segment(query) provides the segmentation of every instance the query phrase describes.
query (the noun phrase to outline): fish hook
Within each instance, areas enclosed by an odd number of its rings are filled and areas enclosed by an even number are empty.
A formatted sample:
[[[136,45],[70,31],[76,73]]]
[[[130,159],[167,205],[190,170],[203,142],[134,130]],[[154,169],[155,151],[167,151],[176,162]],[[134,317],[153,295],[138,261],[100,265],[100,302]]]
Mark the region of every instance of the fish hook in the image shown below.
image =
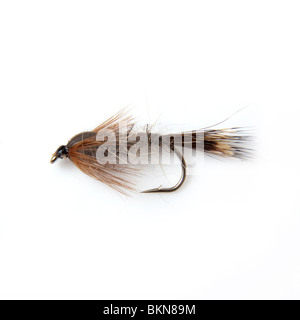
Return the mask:
[[[182,171],[181,176],[178,182],[173,186],[169,188],[162,188],[162,186],[160,186],[156,188],[143,191],[140,193],[158,193],[169,192],[173,192],[179,189],[183,184],[185,180],[186,176],[186,163],[184,158],[182,154],[173,147],[171,147],[171,150],[177,155],[180,160],[181,158],[181,167]]]

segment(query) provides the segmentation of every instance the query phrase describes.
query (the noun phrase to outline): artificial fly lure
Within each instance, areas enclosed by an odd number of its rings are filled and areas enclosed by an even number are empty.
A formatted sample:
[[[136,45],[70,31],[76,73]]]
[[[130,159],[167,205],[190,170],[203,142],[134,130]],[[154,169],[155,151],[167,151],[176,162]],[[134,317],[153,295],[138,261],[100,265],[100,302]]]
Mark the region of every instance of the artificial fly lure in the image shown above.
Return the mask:
[[[180,179],[174,186],[167,188],[159,187],[141,192],[148,193],[171,192],[178,190],[183,184],[185,180],[187,167],[184,155],[183,149],[196,150],[201,150],[207,154],[230,158],[247,159],[250,154],[250,150],[243,145],[252,138],[248,135],[239,127],[226,129],[206,129],[183,132],[172,134],[164,134],[152,133],[148,126],[143,130],[136,132],[133,129],[135,125],[134,119],[127,114],[124,109],[98,126],[94,130],[80,133],[76,135],[65,145],[60,146],[52,156],[50,162],[53,163],[59,158],[63,159],[68,158],[83,172],[88,175],[123,193],[136,190],[131,178],[138,173],[139,169],[138,165],[143,163],[150,164],[153,154],[165,150],[176,155],[180,159],[182,173]]]

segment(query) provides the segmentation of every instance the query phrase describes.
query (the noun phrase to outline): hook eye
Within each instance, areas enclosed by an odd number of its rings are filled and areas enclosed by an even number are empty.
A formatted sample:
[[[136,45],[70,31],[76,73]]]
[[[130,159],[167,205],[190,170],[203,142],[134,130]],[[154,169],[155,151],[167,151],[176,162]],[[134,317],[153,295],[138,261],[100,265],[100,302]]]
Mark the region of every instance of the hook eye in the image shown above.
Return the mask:
[[[58,158],[56,153],[54,154],[53,154],[50,160],[50,163],[54,163],[57,159]]]

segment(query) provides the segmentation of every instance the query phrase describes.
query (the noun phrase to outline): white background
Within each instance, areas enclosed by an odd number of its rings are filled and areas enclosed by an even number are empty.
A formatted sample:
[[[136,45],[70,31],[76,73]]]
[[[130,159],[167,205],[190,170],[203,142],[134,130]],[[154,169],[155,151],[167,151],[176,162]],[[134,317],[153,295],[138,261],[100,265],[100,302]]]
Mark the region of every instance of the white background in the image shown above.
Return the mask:
[[[299,143],[300,73],[300,12],[299,1],[72,1],[1,1],[0,6],[0,250],[0,298],[174,299],[300,299]],[[222,125],[254,125],[256,133],[256,157],[252,162],[233,162],[205,159],[204,174],[189,176],[183,188],[174,194],[123,196],[83,174],[68,160],[49,165],[51,154],[75,134],[93,128],[123,107],[131,106],[143,124],[158,121],[163,126],[197,128],[211,125],[224,119],[245,105],[249,106]]]

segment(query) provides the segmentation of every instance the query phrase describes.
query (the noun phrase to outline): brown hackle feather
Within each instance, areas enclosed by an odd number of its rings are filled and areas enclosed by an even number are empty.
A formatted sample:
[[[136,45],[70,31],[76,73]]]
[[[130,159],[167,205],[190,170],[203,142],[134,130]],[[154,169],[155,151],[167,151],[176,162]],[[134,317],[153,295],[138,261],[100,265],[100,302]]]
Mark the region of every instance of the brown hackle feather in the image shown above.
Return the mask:
[[[133,118],[123,110],[122,110],[98,126],[93,130],[89,132],[85,132],[77,135],[72,138],[67,145],[69,159],[84,173],[102,182],[112,188],[122,193],[128,193],[125,191],[135,191],[134,184],[132,181],[132,177],[138,173],[138,168],[134,167],[129,164],[108,164],[110,163],[102,164],[98,163],[96,156],[96,150],[104,143],[101,141],[97,141],[96,138],[98,131],[103,130],[110,130],[114,131],[117,137],[119,137],[119,126],[120,122],[126,123],[130,128],[134,125]]]

